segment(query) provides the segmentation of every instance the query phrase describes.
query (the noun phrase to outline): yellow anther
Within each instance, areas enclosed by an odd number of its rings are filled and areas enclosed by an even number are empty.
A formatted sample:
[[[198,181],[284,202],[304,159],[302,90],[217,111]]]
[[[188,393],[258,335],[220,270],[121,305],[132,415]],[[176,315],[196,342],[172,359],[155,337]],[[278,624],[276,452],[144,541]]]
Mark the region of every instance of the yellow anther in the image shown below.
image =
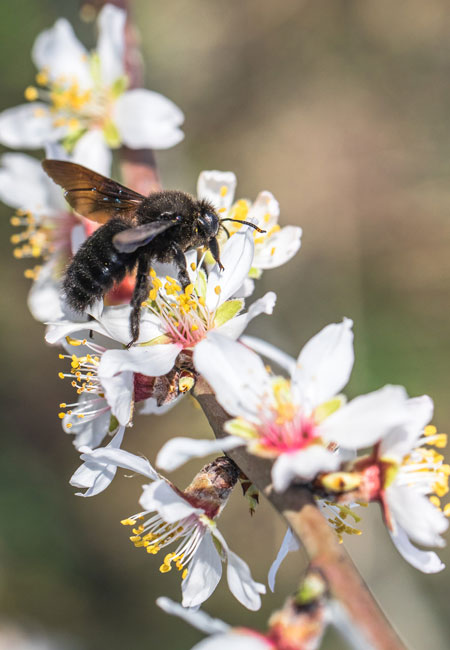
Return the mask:
[[[156,278],[156,273],[153,268],[151,269],[150,270],[150,277],[155,278]]]
[[[269,222],[271,218],[271,214],[270,213],[266,213],[263,218],[264,222],[267,223]]]
[[[439,509],[440,509],[441,503],[440,505],[440,501],[438,497],[434,495],[433,495],[429,497],[429,501],[436,507]]]
[[[194,271],[195,271],[197,267],[195,262],[192,262],[190,265],[190,266],[193,272]]]
[[[447,503],[444,507],[444,508],[443,512],[446,517],[450,517],[450,503]]]
[[[28,86],[25,90],[24,95],[26,100],[31,101],[35,101],[38,97],[38,90],[34,87],[32,86]]]
[[[77,418],[80,419],[82,419],[86,416],[83,414],[77,414]]]
[[[130,518],[127,518],[122,520],[119,522],[123,525],[135,525],[136,521],[135,520]]]
[[[221,213],[225,213],[227,210],[228,209],[224,207],[220,207],[222,208],[219,208],[218,212]]]
[[[217,285],[214,290],[217,295],[219,295],[221,292],[221,287],[218,285]]]
[[[60,372],[59,371],[58,376],[60,379],[64,379],[64,373]]]
[[[59,407],[62,408],[66,408],[67,406],[67,404],[65,403],[60,403]]]
[[[172,566],[164,563],[159,567],[160,572],[162,573],[166,573],[170,571],[171,571]]]
[[[186,296],[190,296],[193,293],[194,289],[194,285],[191,283],[187,285],[184,291],[184,293]]]
[[[183,580],[187,577],[188,571],[187,567],[186,570],[185,568],[182,574],[182,580]]]
[[[68,344],[74,346],[78,346],[82,344],[83,342],[83,341],[76,339],[69,337],[71,336],[67,336],[65,337]]]
[[[71,424],[70,422],[66,424],[66,426],[68,429],[72,428],[72,422]]]
[[[199,325],[193,324],[191,327],[191,331],[195,331],[199,329],[198,326]]]
[[[134,542],[138,542],[142,539],[140,535],[134,535],[129,537],[130,541]]]
[[[60,412],[59,414],[58,412],[58,416],[61,420],[62,419],[66,416],[66,413],[64,412]]]
[[[48,84],[49,79],[47,71],[44,69],[37,73],[35,79],[36,79],[36,83],[40,85],[45,86]]]
[[[221,197],[225,197],[227,195],[228,191],[228,187],[224,185],[220,189],[220,195]]]
[[[435,435],[437,432],[437,430],[435,426],[433,425],[427,425],[424,430],[424,435],[428,437],[428,436]]]
[[[145,526],[141,525],[134,529],[133,528],[133,533],[137,535],[144,531],[144,527]]]
[[[274,247],[272,247],[270,253],[271,256],[273,256],[276,250],[276,248]]]

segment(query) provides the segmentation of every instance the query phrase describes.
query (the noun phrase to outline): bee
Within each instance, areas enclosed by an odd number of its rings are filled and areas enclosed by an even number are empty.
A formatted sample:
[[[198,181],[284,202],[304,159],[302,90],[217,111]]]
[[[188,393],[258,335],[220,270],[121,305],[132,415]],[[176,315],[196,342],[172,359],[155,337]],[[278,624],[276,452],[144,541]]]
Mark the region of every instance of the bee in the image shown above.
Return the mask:
[[[207,247],[222,271],[217,235],[221,227],[226,231],[223,221],[236,221],[250,226],[260,232],[265,232],[250,222],[228,218],[220,219],[212,204],[205,200],[198,200],[183,191],[167,190],[151,193],[146,197],[81,165],[65,161],[46,159],[42,164],[46,173],[65,190],[65,198],[76,213],[102,225],[82,245],[67,268],[63,283],[63,288],[68,305],[77,312],[83,312],[113,287],[136,269],[136,280],[131,302],[129,347],[138,339],[142,303],[147,299],[149,291],[149,272],[153,262],[174,262],[178,270],[178,278],[184,289],[190,282],[186,266],[185,252],[190,248]]]

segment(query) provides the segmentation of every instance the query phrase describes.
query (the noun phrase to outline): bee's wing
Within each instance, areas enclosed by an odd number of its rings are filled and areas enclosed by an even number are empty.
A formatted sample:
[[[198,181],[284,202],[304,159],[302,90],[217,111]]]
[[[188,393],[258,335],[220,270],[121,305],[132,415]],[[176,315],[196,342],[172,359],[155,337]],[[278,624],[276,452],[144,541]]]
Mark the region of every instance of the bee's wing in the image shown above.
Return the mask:
[[[65,198],[73,209],[81,215],[99,223],[103,224],[115,216],[132,216],[145,197],[122,185],[83,166],[66,161],[48,159],[43,161],[42,165],[46,173],[65,190]]]
[[[159,221],[155,221],[122,231],[113,237],[113,245],[119,252],[126,253],[134,252],[138,248],[146,245],[158,235],[177,224],[179,220],[175,217],[174,219]]]

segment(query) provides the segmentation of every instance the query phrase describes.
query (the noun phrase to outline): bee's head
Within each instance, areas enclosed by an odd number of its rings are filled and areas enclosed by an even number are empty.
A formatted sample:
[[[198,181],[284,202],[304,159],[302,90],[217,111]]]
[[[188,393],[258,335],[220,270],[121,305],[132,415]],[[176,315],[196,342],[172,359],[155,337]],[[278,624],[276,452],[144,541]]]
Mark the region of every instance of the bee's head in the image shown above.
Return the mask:
[[[220,221],[218,216],[212,205],[208,202],[202,200],[199,204],[199,209],[200,213],[197,219],[197,225],[201,234],[208,240],[216,236],[220,226]]]

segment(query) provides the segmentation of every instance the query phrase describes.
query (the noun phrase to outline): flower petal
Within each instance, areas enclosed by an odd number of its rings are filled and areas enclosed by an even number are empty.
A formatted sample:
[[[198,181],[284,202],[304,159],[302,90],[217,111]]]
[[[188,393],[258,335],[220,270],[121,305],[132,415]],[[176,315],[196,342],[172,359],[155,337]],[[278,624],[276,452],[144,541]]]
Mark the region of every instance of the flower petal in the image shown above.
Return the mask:
[[[345,318],[342,323],[328,325],[310,340],[303,348],[297,360],[297,366],[292,376],[293,388],[297,393],[300,403],[307,404],[309,408],[313,408],[339,393],[348,381],[354,362],[352,320]]]
[[[295,452],[281,454],[272,467],[272,477],[274,489],[278,492],[283,492],[288,488],[292,481],[299,480],[304,482],[312,480],[318,473],[335,471],[340,466],[340,460],[338,454],[333,453],[322,446],[318,444],[313,444],[306,448]]]
[[[92,401],[92,408],[101,410],[102,408],[107,407],[107,402],[95,394],[83,393],[78,400],[78,406],[72,408],[72,413],[65,416],[62,421],[62,426],[65,433],[73,436],[73,444],[78,451],[83,447],[88,447],[93,450],[100,445],[109,432],[111,417],[111,409],[105,408],[103,412],[91,418],[77,418],[78,414],[83,413],[87,405]]]
[[[88,448],[81,448],[82,453],[81,458],[89,462],[94,462],[100,465],[114,466],[132,471],[152,480],[158,481],[160,478],[159,474],[156,472],[147,459],[118,448],[119,445],[113,445],[111,444],[106,447],[102,447],[92,450]],[[120,431],[125,431],[123,426]]]
[[[256,247],[255,258],[253,264],[254,267],[265,270],[278,267],[286,263],[297,253],[301,245],[302,228],[293,226],[285,226],[278,232],[266,238],[264,245]]]
[[[245,229],[232,236],[226,243],[221,253],[221,259],[225,270],[221,271],[217,263],[208,275],[208,279],[206,295],[206,305],[209,310],[213,311],[221,304],[231,297],[239,290],[251,267],[254,253],[254,245],[252,235],[248,228]]]
[[[76,471],[72,476],[69,482],[73,486],[86,489],[85,493],[76,493],[77,496],[89,497],[94,496],[105,490],[114,478],[117,470],[117,466],[100,463],[93,459],[91,454],[82,454],[81,458],[84,462]],[[116,450],[122,443],[125,428],[121,427],[109,444],[105,449]]]
[[[200,610],[195,610],[190,608],[186,608],[179,604],[165,597],[160,597],[156,600],[156,604],[164,611],[169,614],[177,616],[188,623],[206,634],[216,634],[226,632],[232,628],[227,624],[219,619],[211,617],[207,613]]]
[[[224,438],[212,440],[202,440],[183,437],[176,437],[171,439],[162,447],[157,456],[156,461],[157,466],[166,471],[173,471],[188,461],[193,458],[199,458],[222,451],[224,452],[235,448],[244,444],[243,439],[235,436],[229,436]]]
[[[76,37],[70,23],[66,19],[62,18],[55,22],[53,27],[40,33],[34,43],[32,50],[32,58],[38,70],[45,70],[52,81],[63,79],[69,83],[77,82],[81,88],[90,88],[92,84],[92,79],[89,68],[88,52]]]
[[[105,398],[113,414],[117,419],[120,424],[126,426],[130,421],[132,417],[133,409],[134,381],[134,374],[130,371],[124,371],[108,377],[101,377],[101,383],[104,390]]]
[[[197,607],[207,600],[217,586],[222,574],[222,567],[221,560],[215,546],[210,532],[206,531],[202,540],[190,564],[187,576],[182,583],[182,592],[183,596],[182,603],[183,607]]]
[[[294,372],[296,365],[296,360],[292,357],[275,346],[263,340],[252,336],[244,335],[240,337],[239,341],[252,350],[261,355],[274,362],[282,368],[286,370],[291,374]]]
[[[261,599],[260,595],[265,593],[265,586],[254,581],[251,575],[249,567],[242,559],[229,549],[227,551],[227,580],[231,592],[240,603],[250,610],[255,611],[261,608]]]
[[[290,527],[288,527],[277,555],[269,570],[268,577],[268,584],[271,591],[274,592],[275,586],[276,575],[281,565],[288,553],[299,550],[300,545],[297,539],[294,535]]]
[[[273,292],[269,292],[261,298],[255,301],[246,312],[235,317],[229,320],[222,325],[216,328],[216,332],[221,335],[234,339],[239,338],[251,320],[261,314],[272,314],[276,301],[276,294]]]
[[[391,431],[381,442],[378,454],[380,458],[392,460],[396,462],[401,463],[404,457],[411,451],[422,434],[424,427],[432,419],[434,406],[431,398],[425,395],[420,397],[409,399],[407,403],[407,408],[409,412],[409,417],[407,422]]]
[[[102,384],[105,379],[113,377],[119,373],[129,371],[154,377],[164,375],[172,369],[176,358],[180,351],[180,347],[175,344],[159,344],[153,346],[133,348],[129,350],[107,350],[102,356],[98,369],[98,375]]]
[[[413,542],[427,546],[436,546],[441,547],[445,545],[444,540],[439,536],[447,530],[449,523],[443,512],[434,506],[425,495],[414,489],[414,486],[399,486],[394,483],[387,490],[388,503],[395,521],[406,532]]]
[[[228,211],[231,207],[233,200],[237,183],[236,175],[232,172],[223,172],[215,170],[209,170],[200,172],[197,184],[197,194],[198,198],[211,202],[216,210],[221,210],[221,216],[227,216]]]
[[[400,386],[387,385],[381,389],[354,399],[340,408],[324,420],[320,427],[321,434],[326,440],[335,442],[345,448],[358,449],[370,446],[378,442],[393,428],[407,421],[409,416],[408,407],[408,399],[405,389]]]
[[[58,320],[64,316],[61,306],[60,296],[61,288],[61,283],[55,278],[56,272],[55,267],[59,266],[59,261],[55,256],[42,266],[37,277],[32,286],[28,295],[27,303],[33,317],[38,321],[43,323],[52,320]]]
[[[399,552],[407,562],[417,569],[425,573],[430,574],[440,572],[445,568],[445,564],[441,562],[440,558],[433,552],[420,550],[411,543],[406,532],[397,524],[395,530],[390,532],[392,540]]]
[[[55,127],[53,124],[53,119],[47,106],[40,102],[33,102],[8,109],[0,113],[0,142],[3,144],[12,148],[28,148],[32,149],[41,148],[49,141],[56,141],[62,138],[67,132],[67,127]]]
[[[106,144],[102,132],[98,129],[92,129],[84,134],[77,142],[74,148],[72,158],[72,162],[80,164],[93,170],[105,176],[111,176],[112,152]]]
[[[191,650],[230,650],[231,647],[234,650],[273,650],[274,646],[272,642],[261,637],[257,637],[253,634],[243,632],[231,631],[229,633],[213,635],[212,637],[203,640],[194,646]]]
[[[145,148],[164,149],[174,146],[184,138],[183,132],[178,127],[184,122],[184,116],[181,110],[171,101],[159,93],[144,89],[135,89],[124,93],[118,99],[115,105],[113,119],[117,126],[123,143],[132,148]]]
[[[253,421],[258,421],[259,405],[265,400],[271,399],[272,389],[269,376],[261,359],[255,354],[240,344],[218,334],[214,332],[210,332],[205,339],[196,345],[193,358],[195,367],[203,376],[215,391],[217,400],[230,415],[245,417]]]
[[[181,497],[167,481],[160,479],[149,485],[144,486],[143,492],[139,502],[145,510],[158,512],[167,523],[173,523],[180,520],[195,514],[205,514],[202,509],[195,508],[189,504],[187,500]]]
[[[125,74],[124,64],[125,32],[126,12],[110,4],[106,4],[100,12],[97,21],[99,32],[97,47],[97,52],[100,60],[101,72],[101,79],[102,83],[108,86],[112,85],[115,80]]]

